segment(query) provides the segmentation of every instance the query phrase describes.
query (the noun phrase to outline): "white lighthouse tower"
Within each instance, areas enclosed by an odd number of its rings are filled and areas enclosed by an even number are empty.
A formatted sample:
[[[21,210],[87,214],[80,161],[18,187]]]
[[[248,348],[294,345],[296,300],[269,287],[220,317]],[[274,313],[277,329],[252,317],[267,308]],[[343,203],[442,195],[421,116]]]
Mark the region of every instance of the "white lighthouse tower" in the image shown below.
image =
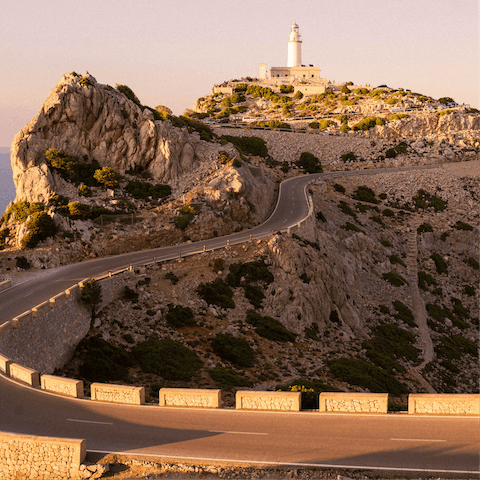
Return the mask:
[[[291,31],[289,36],[288,45],[288,58],[287,67],[299,67],[302,65],[301,46],[302,43],[298,25],[295,22],[291,27]]]

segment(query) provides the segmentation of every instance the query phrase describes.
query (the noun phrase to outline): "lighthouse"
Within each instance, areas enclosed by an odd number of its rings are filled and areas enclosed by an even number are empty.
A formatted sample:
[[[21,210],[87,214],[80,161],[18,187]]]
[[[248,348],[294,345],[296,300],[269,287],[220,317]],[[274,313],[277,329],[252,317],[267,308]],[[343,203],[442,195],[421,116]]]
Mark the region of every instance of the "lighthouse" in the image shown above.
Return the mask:
[[[288,42],[288,56],[287,67],[298,67],[302,66],[301,45],[302,43],[298,25],[295,23],[292,24]]]

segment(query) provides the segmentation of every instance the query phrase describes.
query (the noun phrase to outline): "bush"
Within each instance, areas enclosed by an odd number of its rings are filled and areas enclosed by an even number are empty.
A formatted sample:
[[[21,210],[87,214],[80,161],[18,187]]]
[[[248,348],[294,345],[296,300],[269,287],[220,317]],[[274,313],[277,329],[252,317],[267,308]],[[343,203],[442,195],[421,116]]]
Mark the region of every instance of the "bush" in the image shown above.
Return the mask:
[[[175,227],[183,231],[184,230],[186,229],[190,222],[192,217],[187,215],[182,215],[180,216],[179,216],[174,219],[174,223]]]
[[[357,159],[356,155],[352,152],[348,152],[348,153],[341,155],[341,157],[340,157],[343,162],[352,161],[356,161]]]
[[[285,328],[279,321],[268,316],[263,317],[259,314],[249,309],[247,312],[246,322],[254,326],[257,334],[272,341],[281,342],[288,342],[286,341],[294,342],[296,336]]]
[[[128,86],[119,84],[116,84],[116,86],[117,90],[125,95],[128,99],[132,101],[136,104],[141,107],[141,103],[137,96],[135,94]]]
[[[397,314],[394,314],[393,317],[398,320],[401,320],[411,327],[415,327],[417,326],[414,319],[413,312],[404,304],[400,301],[397,300],[393,302],[393,306],[397,312]]]
[[[21,248],[33,248],[41,241],[56,234],[57,228],[52,218],[46,212],[37,212],[30,216],[29,220],[27,222],[27,233],[21,241]]]
[[[406,264],[404,262],[398,255],[394,254],[392,255],[390,255],[389,260],[391,264],[397,264],[401,265],[406,268]]]
[[[386,240],[382,240],[381,243],[385,248],[392,247],[392,245],[390,241]]]
[[[382,369],[373,365],[362,359],[356,359],[340,358],[326,362],[332,374],[339,379],[352,385],[357,385],[363,388],[368,388],[371,392],[382,393],[387,392],[397,396],[408,393],[408,387],[397,380],[394,376]]]
[[[473,342],[459,335],[455,335],[450,337],[439,337],[440,344],[434,347],[438,356],[451,360],[456,359],[458,360],[462,358],[463,354],[478,357],[478,346]]]
[[[169,185],[159,184],[154,185],[147,182],[135,181],[129,181],[125,189],[127,192],[135,198],[138,199],[148,200],[149,198],[156,199],[168,197],[171,193],[171,188]]]
[[[80,367],[80,375],[84,378],[91,382],[108,382],[114,380],[119,380],[128,381],[128,368],[134,365],[130,354],[122,348],[115,346],[104,340],[98,336],[81,339],[76,351],[86,358],[84,362]]]
[[[127,285],[126,285],[123,290],[122,297],[124,300],[129,301],[135,303],[137,302],[139,297],[139,293],[132,289]]]
[[[274,278],[273,274],[269,270],[263,259],[251,262],[245,263],[238,263],[230,265],[229,269],[229,273],[226,280],[228,285],[234,288],[242,285],[242,278],[244,279],[244,283],[247,284],[258,281],[262,282],[267,285],[273,282]]]
[[[30,262],[28,260],[25,256],[17,256],[19,257],[15,257],[16,263],[16,267],[21,269],[26,270],[30,268],[31,266]]]
[[[347,231],[352,231],[357,233],[361,233],[365,234],[365,232],[361,229],[355,225],[349,222],[347,222],[346,225],[340,227],[343,229]]]
[[[417,196],[413,197],[416,208],[422,208],[424,209],[429,207],[433,207],[436,212],[442,211],[446,209],[447,205],[447,201],[445,201],[438,197],[430,194],[421,188],[417,193]]]
[[[266,158],[269,156],[267,146],[264,140],[258,137],[251,136],[239,137],[234,136],[222,135],[221,139],[225,140],[231,143],[243,154],[259,156]]]
[[[469,257],[471,258],[463,259],[463,263],[464,263],[469,266],[476,270],[479,270],[479,263],[476,259]]]
[[[119,183],[120,177],[118,173],[114,169],[110,167],[103,167],[103,168],[96,170],[94,174],[94,179],[108,187],[113,188],[117,187]]]
[[[464,293],[469,296],[474,296],[475,294],[475,288],[473,286],[469,285],[465,285],[464,288]]]
[[[280,92],[286,94],[295,92],[294,91],[294,86],[292,85],[280,85]]]
[[[132,355],[145,373],[152,373],[160,376],[167,380],[184,380],[192,377],[196,372],[202,366],[202,362],[194,351],[175,341],[168,339],[159,340],[155,338],[151,338],[132,349]]]
[[[81,301],[91,309],[91,320],[93,321],[96,314],[96,310],[101,302],[102,298],[101,285],[94,280],[95,279],[91,279],[83,285],[81,292]]]
[[[262,307],[262,303],[265,296],[261,288],[256,286],[249,285],[245,285],[245,296],[250,302],[254,307],[258,309]]]
[[[385,229],[385,225],[381,217],[377,216],[374,216],[370,217],[371,220],[381,225],[383,229],[384,227]]]
[[[233,292],[229,286],[220,278],[217,278],[216,280],[210,283],[204,284],[203,283],[198,286],[196,290],[197,294],[202,298],[210,305],[214,304],[223,308],[235,308],[235,304],[232,298],[233,296]]]
[[[403,285],[409,285],[409,282],[404,278],[400,275],[394,272],[390,272],[382,274],[382,278],[387,281],[394,286],[399,287]]]
[[[210,377],[216,382],[224,386],[233,387],[253,387],[253,382],[238,374],[234,370],[225,368],[218,365],[209,372]]]
[[[73,220],[78,220],[76,219],[85,220],[91,218],[91,208],[89,205],[78,202],[70,202],[68,205],[68,216]]]
[[[458,220],[454,226],[455,229],[460,230],[467,231],[471,231],[473,230],[473,226],[464,222]]]
[[[345,187],[339,184],[334,184],[334,190],[340,193],[344,194],[346,190]]]
[[[223,359],[230,361],[236,365],[247,367],[253,366],[254,360],[254,352],[248,344],[246,340],[228,335],[219,333],[211,342],[211,345],[214,352]]]
[[[339,206],[342,212],[343,213],[350,216],[356,220],[357,219],[356,214],[346,202],[342,201],[339,204]]]
[[[408,118],[411,117],[407,114],[403,114],[401,113],[399,114],[393,114],[388,116],[387,119],[390,120],[399,120],[404,118]]]
[[[417,233],[421,234],[422,233],[429,232],[433,232],[433,228],[430,224],[426,223],[422,223],[417,229]]]
[[[77,161],[68,156],[65,152],[51,148],[46,151],[46,157],[47,165],[51,168],[68,172],[73,173],[78,163]]]
[[[319,127],[319,123],[316,121],[309,123],[309,127],[312,129],[318,129]]]
[[[380,201],[375,198],[375,194],[374,191],[370,188],[366,186],[359,186],[354,193],[353,197],[352,198],[362,201],[375,204],[378,204],[379,202]]]
[[[92,192],[90,188],[87,186],[83,184],[79,186],[78,193],[81,196],[90,197],[92,196]]]
[[[429,286],[433,285],[436,286],[437,284],[436,280],[429,274],[426,274],[428,273],[422,271],[418,271],[418,287],[425,291],[427,290],[427,285]]]
[[[309,152],[302,152],[299,159],[296,163],[297,166],[303,168],[305,172],[310,174],[315,173],[322,173],[323,171],[322,167],[318,158]]]
[[[340,132],[345,133],[346,133],[352,129],[347,125],[345,124],[340,126]]]
[[[296,100],[300,100],[302,99],[304,95],[303,94],[300,90],[297,90],[297,92],[295,92],[294,97]]]
[[[366,131],[376,126],[377,125],[384,125],[385,123],[383,119],[372,116],[365,118],[361,120],[353,126],[353,130],[355,131],[360,130]]]
[[[168,312],[166,315],[166,319],[167,325],[173,328],[177,328],[185,326],[191,326],[196,325],[193,312],[189,307],[185,307],[180,305],[176,305],[168,304]]]
[[[447,265],[445,261],[441,255],[437,253],[433,253],[430,257],[435,263],[437,273],[441,274],[443,273],[448,274],[448,270]]]

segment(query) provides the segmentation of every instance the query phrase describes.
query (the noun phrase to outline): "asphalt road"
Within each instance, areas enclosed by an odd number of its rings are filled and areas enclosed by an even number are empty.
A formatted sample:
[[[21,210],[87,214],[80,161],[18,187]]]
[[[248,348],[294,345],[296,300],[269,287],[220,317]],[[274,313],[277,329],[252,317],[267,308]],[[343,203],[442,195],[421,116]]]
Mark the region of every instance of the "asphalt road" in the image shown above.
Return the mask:
[[[428,417],[399,415],[348,415],[308,412],[290,413],[237,411],[228,409],[215,410],[164,408],[156,406],[127,406],[64,398],[26,387],[0,376],[0,430],[16,433],[86,439],[88,451],[126,453],[180,459],[243,462],[262,465],[286,464],[402,471],[419,471],[461,473],[479,473],[480,426],[478,417]],[[228,241],[232,245],[267,236],[273,231],[285,230],[301,221],[308,213],[306,187],[312,180],[339,176],[366,175],[391,171],[432,168],[436,166],[326,173],[293,178],[281,184],[278,202],[273,214],[265,223],[248,231],[200,242],[99,259],[39,272],[26,281],[0,293],[0,317],[3,322],[60,292],[82,279],[136,264],[174,258],[194,252],[224,247]]]
[[[479,473],[479,418],[410,416],[405,414],[373,415],[349,415],[308,412],[291,413],[238,411],[231,409],[211,410],[187,409],[153,406],[127,406],[60,397],[19,385],[0,376],[0,431],[37,435],[86,439],[88,451],[147,455],[151,457],[195,460],[243,462],[258,465],[279,465],[315,466],[403,471],[419,471],[461,473]]]

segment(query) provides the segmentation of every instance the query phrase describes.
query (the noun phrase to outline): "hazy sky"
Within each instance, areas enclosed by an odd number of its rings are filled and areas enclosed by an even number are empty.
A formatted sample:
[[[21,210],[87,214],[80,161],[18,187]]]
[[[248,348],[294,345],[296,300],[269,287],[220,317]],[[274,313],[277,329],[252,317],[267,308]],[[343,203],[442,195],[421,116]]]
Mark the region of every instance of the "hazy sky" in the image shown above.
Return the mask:
[[[333,80],[405,88],[437,98],[447,96],[479,108],[478,0],[299,0],[293,1],[227,0],[168,0],[3,0],[0,31],[0,147],[9,146],[15,133],[35,116],[48,94],[64,73],[74,71],[82,74],[88,70],[100,83],[128,85],[146,106],[167,105],[178,115],[191,106],[196,98],[209,93],[213,84],[237,77],[258,75],[258,64],[263,61],[270,66],[286,66],[288,36],[292,22],[298,22],[303,41],[302,50],[303,62],[321,66],[321,75]]]

